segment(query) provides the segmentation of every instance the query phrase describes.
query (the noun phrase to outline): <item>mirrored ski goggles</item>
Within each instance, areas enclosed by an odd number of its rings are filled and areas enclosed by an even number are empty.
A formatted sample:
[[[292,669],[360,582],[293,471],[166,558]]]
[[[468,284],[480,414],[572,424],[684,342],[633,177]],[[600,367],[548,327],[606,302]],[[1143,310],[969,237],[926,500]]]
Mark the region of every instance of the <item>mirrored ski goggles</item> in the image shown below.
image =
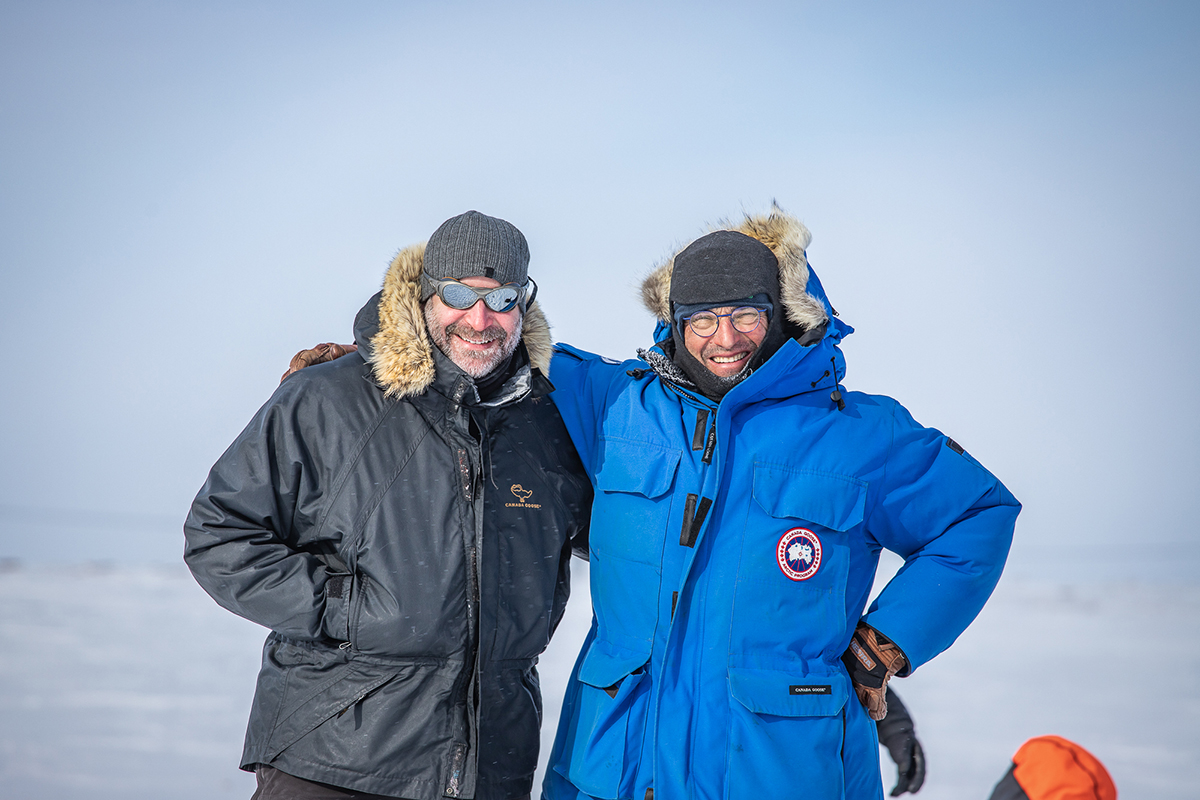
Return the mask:
[[[443,279],[435,282],[435,291],[444,304],[451,308],[462,310],[469,309],[482,299],[487,308],[498,313],[505,313],[512,310],[525,296],[525,307],[536,298],[537,284],[530,278],[525,286],[514,284],[505,284],[498,287],[474,287],[453,279]]]
[[[716,314],[710,311],[702,311],[692,315],[685,320],[694,334],[700,337],[705,338],[711,337],[717,330],[720,323],[720,318],[729,317],[735,330],[744,333],[749,333],[755,330],[760,324],[766,312],[752,307],[742,307],[725,314]]]

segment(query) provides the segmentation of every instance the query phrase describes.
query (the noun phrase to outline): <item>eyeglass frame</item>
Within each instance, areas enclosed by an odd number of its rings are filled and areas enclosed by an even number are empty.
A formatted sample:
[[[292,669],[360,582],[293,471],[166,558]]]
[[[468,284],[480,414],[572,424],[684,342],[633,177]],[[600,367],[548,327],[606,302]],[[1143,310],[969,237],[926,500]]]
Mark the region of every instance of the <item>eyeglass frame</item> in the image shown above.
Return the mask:
[[[720,326],[720,318],[730,317],[730,322],[735,331],[747,334],[757,329],[763,323],[763,317],[767,312],[763,309],[752,306],[741,306],[725,314],[717,314],[709,310],[699,311],[687,317],[683,321],[695,336],[707,339],[716,334]],[[753,327],[743,330],[734,323],[733,317],[739,313],[747,310],[756,312],[756,321]],[[710,333],[704,334],[696,330],[693,325],[694,318],[703,315],[707,315],[716,319],[716,324]]]
[[[531,278],[527,278],[527,283],[523,285],[508,283],[492,287],[475,287],[453,278],[444,278],[433,282],[436,294],[447,307],[462,311],[469,310],[482,300],[487,308],[495,313],[507,313],[513,310],[516,306],[521,305],[526,309],[534,300],[537,293],[537,283]],[[443,291],[449,285],[461,286],[472,291],[477,298],[465,307],[456,306],[446,300]],[[517,290],[517,296],[512,302],[502,309],[497,309],[488,302],[487,297],[498,290],[511,287]],[[528,288],[531,283],[533,288],[531,293]]]

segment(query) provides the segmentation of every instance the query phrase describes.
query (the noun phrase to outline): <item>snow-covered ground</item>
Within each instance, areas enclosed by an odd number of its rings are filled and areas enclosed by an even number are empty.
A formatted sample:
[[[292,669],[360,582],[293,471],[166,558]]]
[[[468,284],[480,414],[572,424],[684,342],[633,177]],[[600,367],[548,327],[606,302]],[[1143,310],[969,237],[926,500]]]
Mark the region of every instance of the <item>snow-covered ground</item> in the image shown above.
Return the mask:
[[[183,566],[27,565],[0,562],[0,796],[8,800],[178,798],[249,798],[254,778],[236,769],[264,631],[220,609],[195,585]],[[930,761],[922,800],[985,800],[1021,741],[1038,734],[1057,733],[1079,741],[1107,764],[1124,800],[1196,797],[1200,782],[1200,584],[1067,583],[1006,577],[988,607],[952,650],[897,685],[914,715]],[[542,749],[548,750],[563,685],[587,625],[586,565],[578,565],[575,596],[556,641],[541,666],[547,713]],[[891,788],[890,764],[884,782]]]

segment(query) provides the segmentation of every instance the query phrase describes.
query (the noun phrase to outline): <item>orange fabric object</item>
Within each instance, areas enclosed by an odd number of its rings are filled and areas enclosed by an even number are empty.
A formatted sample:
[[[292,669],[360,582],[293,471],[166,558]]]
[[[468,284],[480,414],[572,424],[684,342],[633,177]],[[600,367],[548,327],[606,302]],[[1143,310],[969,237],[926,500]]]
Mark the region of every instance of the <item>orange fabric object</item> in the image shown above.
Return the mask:
[[[1059,736],[1048,735],[1033,738],[1025,742],[1014,755],[1014,777],[1031,800],[1117,800],[1117,790],[1109,774],[1101,762],[1081,746]]]

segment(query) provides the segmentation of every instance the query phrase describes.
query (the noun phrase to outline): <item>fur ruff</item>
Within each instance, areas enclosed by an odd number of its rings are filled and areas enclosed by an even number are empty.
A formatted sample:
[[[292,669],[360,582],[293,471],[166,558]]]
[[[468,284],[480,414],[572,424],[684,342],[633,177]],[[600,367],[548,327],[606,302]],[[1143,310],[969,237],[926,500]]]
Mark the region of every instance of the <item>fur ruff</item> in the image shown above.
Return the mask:
[[[811,241],[811,234],[799,220],[783,211],[778,205],[772,204],[771,210],[765,215],[747,215],[738,223],[722,220],[708,230],[705,235],[720,230],[736,231],[756,239],[769,247],[778,258],[781,298],[788,320],[808,331],[828,322],[828,315],[823,304],[806,291],[809,273],[805,250]],[[644,305],[659,321],[670,324],[672,320],[669,298],[671,277],[675,258],[687,245],[681,247],[665,262],[656,266],[642,283],[641,292]]]
[[[423,243],[402,249],[392,261],[385,275],[379,310],[379,331],[372,337],[370,361],[376,379],[384,388],[388,396],[407,397],[422,393],[433,383],[435,376],[432,342],[427,331],[420,299],[420,277],[425,247]],[[535,299],[524,313],[521,334],[533,367],[547,375],[552,351],[550,327]]]

